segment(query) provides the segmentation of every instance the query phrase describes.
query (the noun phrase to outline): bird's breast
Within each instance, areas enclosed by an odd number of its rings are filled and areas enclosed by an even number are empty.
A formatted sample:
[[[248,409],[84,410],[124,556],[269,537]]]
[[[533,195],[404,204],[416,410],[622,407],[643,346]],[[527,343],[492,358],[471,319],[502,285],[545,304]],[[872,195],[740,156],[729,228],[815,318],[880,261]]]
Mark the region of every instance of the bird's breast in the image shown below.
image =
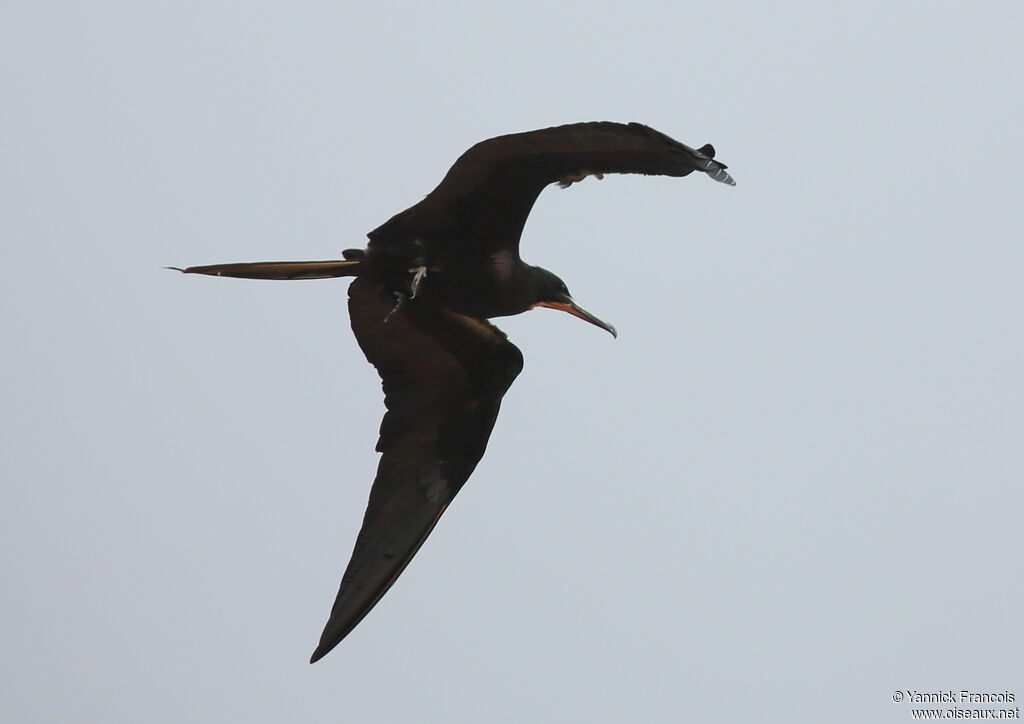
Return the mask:
[[[499,282],[508,282],[513,275],[513,270],[517,261],[511,251],[504,250],[491,254],[488,259],[490,268],[490,272],[494,279]]]
[[[522,295],[512,263],[499,259],[497,263],[464,268],[457,265],[442,266],[437,272],[431,272],[427,278],[427,287],[434,298],[444,306],[459,314],[481,319],[518,314],[528,309],[529,305]]]

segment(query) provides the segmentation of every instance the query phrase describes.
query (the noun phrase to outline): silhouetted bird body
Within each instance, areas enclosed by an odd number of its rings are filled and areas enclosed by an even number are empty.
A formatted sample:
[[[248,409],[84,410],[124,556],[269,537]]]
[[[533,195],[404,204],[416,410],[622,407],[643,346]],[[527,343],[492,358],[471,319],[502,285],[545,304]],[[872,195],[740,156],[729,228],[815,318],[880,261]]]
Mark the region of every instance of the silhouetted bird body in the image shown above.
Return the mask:
[[[586,177],[615,173],[684,176],[698,170],[723,183],[735,184],[709,145],[694,150],[644,125],[596,122],[575,124],[498,137],[476,144],[460,157],[432,193],[371,232],[365,250],[347,249],[343,260],[225,264],[186,268],[187,273],[267,279],[305,279],[354,276],[348,295],[351,324],[360,347],[382,377],[386,410],[377,447],[382,454],[364,520],[325,630],[311,661],[316,661],[338,644],[378,602],[405,568],[482,457],[504,394],[523,367],[522,352],[486,319],[520,313],[539,305],[566,311],[615,334],[615,329],[577,305],[558,276],[521,260],[518,243],[527,218],[540,192],[553,182],[566,187]]]

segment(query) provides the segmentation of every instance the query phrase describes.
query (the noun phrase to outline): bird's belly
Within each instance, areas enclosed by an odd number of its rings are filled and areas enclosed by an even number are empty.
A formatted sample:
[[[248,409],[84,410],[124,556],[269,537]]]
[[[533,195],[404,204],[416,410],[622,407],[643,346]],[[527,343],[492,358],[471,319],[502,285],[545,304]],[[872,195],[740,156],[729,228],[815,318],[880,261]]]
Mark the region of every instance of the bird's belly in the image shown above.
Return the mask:
[[[385,251],[374,254],[374,273],[379,280],[396,294],[411,295],[413,278],[416,269],[422,266],[426,271],[417,288],[416,295],[463,315],[481,319],[518,314],[530,308],[525,302],[516,258],[509,252],[498,252],[489,256],[470,255],[465,253],[455,254],[445,245],[414,240],[405,246],[391,244]]]

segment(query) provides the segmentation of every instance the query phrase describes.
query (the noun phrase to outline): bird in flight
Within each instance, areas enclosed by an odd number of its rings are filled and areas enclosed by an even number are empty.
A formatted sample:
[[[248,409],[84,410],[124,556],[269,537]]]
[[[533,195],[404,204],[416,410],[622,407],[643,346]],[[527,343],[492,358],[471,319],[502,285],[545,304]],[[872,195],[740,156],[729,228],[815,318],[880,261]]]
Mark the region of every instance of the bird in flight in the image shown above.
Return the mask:
[[[619,173],[683,177],[699,170],[719,182],[736,185],[710,144],[694,149],[639,123],[586,122],[496,137],[476,144],[458,158],[437,187],[422,200],[369,233],[365,249],[346,249],[341,260],[218,264],[174,269],[190,274],[283,280],[355,277],[347,292],[351,326],[360,348],[381,376],[386,408],[376,449],[381,456],[363,521],[334,604],[311,663],[316,662],[343,640],[382,598],[409,563],[483,456],[503,397],[523,367],[522,352],[488,319],[545,307],[564,311],[616,335],[616,329],[579,306],[556,274],[524,262],[519,255],[520,237],[534,202],[545,187],[556,182],[564,188],[587,177]]]

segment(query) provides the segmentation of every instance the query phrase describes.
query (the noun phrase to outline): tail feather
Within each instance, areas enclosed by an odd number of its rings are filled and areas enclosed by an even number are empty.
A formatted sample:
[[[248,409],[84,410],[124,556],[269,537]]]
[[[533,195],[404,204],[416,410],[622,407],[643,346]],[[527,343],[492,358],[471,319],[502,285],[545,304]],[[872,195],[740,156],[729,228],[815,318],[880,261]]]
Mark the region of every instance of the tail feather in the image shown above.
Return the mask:
[[[287,280],[300,280],[330,278],[348,276],[358,276],[361,260],[327,260],[323,261],[285,261],[219,264],[184,268],[166,267],[188,274],[199,274],[254,279]]]

